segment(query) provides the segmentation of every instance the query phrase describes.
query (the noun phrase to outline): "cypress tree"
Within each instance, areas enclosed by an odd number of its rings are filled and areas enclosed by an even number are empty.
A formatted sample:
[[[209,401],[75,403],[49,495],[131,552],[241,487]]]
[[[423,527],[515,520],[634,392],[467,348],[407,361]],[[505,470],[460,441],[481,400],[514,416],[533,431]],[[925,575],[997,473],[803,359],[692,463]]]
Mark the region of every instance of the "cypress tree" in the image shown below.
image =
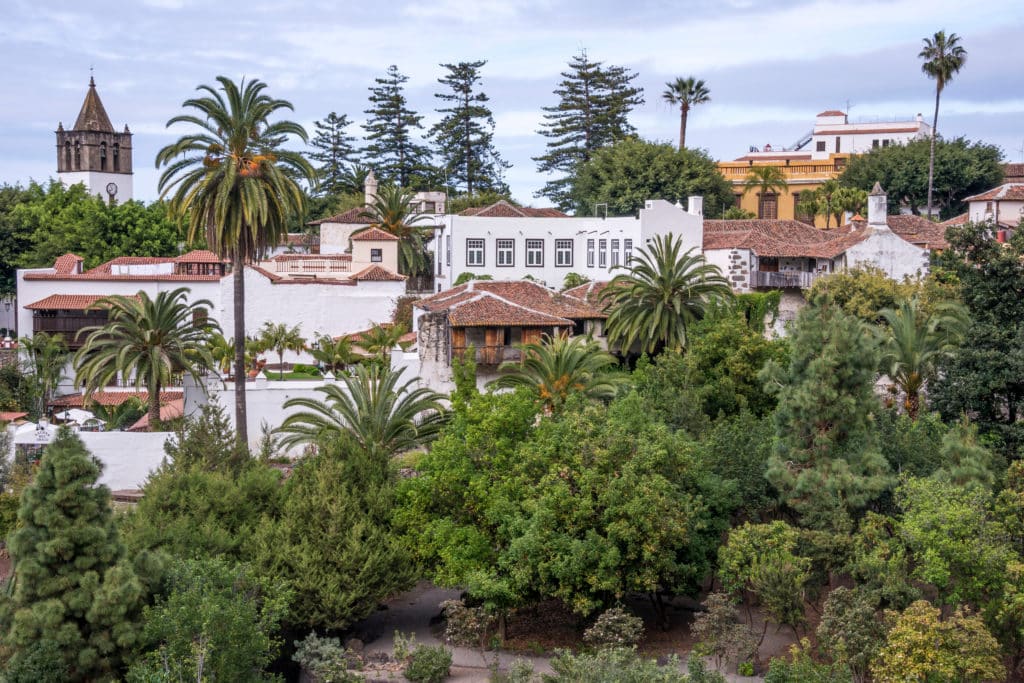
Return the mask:
[[[375,78],[376,85],[370,88],[370,108],[364,112],[369,117],[364,126],[368,143],[364,151],[364,162],[371,167],[380,180],[393,182],[406,188],[413,188],[425,185],[430,171],[430,149],[413,141],[413,135],[415,129],[422,129],[422,117],[408,107],[403,87],[409,78],[400,73],[396,65],[390,65],[384,78]]]
[[[589,160],[593,151],[635,133],[635,128],[627,121],[632,108],[644,103],[643,89],[631,84],[638,74],[620,66],[610,65],[605,67],[602,62],[591,61],[584,50],[569,61],[569,70],[561,74],[563,79],[553,93],[559,97],[558,105],[543,107],[545,120],[539,133],[548,139],[545,154],[535,158],[540,173],[560,173],[564,176],[548,181],[536,195],[548,197],[565,211],[572,208],[571,191],[578,165]]]
[[[128,562],[114,522],[108,488],[97,485],[101,467],[77,436],[63,428],[45,451],[34,481],[23,493],[19,516],[20,527],[10,536],[9,547],[14,565],[14,589],[2,604],[3,642],[11,655],[6,668],[9,676],[40,665],[39,658],[46,648],[61,655],[63,662],[52,662],[64,670],[64,680],[80,681],[113,676],[118,671],[122,654],[136,644],[140,610],[150,587],[144,579],[154,573],[143,569],[143,556],[136,567]]]
[[[507,193],[508,189],[501,177],[503,170],[511,166],[501,158],[493,145],[494,123],[492,112],[487,105],[489,98],[484,92],[476,90],[481,78],[480,69],[486,64],[485,60],[440,65],[449,72],[437,82],[449,88],[450,92],[435,93],[435,97],[449,105],[436,110],[445,116],[430,129],[429,136],[435,140],[449,184],[464,188],[468,196],[480,191]]]
[[[348,190],[347,176],[349,172],[347,166],[358,162],[358,153],[353,144],[357,138],[346,134],[346,129],[351,123],[345,114],[339,115],[332,111],[324,120],[314,122],[316,134],[309,144],[316,149],[308,155],[319,164],[317,168],[320,184],[320,194],[327,196],[340,194]]]
[[[803,309],[797,319],[791,342],[791,356],[787,368],[769,362],[763,373],[768,389],[779,397],[775,415],[776,449],[768,463],[766,478],[779,491],[781,500],[800,515],[803,525],[822,530],[849,531],[852,513],[864,507],[894,483],[888,466],[875,441],[872,415],[881,409],[874,388],[879,353],[873,336],[866,324],[829,302],[820,299]]]

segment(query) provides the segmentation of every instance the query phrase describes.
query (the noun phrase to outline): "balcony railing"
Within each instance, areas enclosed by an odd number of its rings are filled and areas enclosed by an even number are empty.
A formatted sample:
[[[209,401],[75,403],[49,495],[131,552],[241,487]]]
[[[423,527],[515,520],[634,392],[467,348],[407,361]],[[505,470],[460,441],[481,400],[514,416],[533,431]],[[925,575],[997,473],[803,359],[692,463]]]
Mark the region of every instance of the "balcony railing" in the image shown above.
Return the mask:
[[[351,272],[351,261],[339,259],[288,259],[275,261],[275,273],[296,273],[301,274],[310,273],[314,274],[323,273]]]
[[[757,288],[795,288],[806,289],[811,287],[813,283],[822,273],[803,271],[775,272],[763,271],[752,271],[753,278],[752,287]]]
[[[99,316],[93,315],[64,315],[52,317],[33,316],[33,333],[61,334],[65,343],[69,349],[78,349],[84,344],[84,335],[76,339],[79,331],[84,328],[92,326],[102,326],[107,322],[105,313]]]
[[[490,346],[482,345],[472,345],[475,351],[475,359],[478,365],[499,365],[504,362],[509,361],[517,361],[521,360],[521,350],[513,346],[501,345]],[[468,346],[453,346],[452,351],[455,356],[461,357],[467,351]]]

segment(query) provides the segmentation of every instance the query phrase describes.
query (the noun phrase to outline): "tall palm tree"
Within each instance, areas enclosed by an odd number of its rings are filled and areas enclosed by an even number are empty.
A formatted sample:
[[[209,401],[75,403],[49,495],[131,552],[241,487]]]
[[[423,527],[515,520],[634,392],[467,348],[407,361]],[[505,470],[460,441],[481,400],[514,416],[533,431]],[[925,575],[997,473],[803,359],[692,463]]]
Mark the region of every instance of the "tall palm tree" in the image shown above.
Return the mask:
[[[910,418],[916,420],[920,410],[921,394],[927,383],[935,376],[939,362],[955,350],[961,342],[969,321],[966,309],[960,303],[944,303],[936,305],[931,312],[923,310],[918,300],[914,299],[901,301],[897,308],[891,308],[880,311],[880,315],[889,324],[880,331],[882,352],[880,371],[889,377],[905,397],[905,410]]]
[[[226,338],[220,333],[211,334],[208,344],[211,355],[215,362],[219,371],[225,374],[229,374],[234,355],[234,341]]]
[[[361,366],[356,367],[353,375],[344,377],[344,387],[334,384],[316,389],[324,394],[324,401],[308,398],[293,398],[285,402],[284,409],[299,408],[304,409],[288,416],[277,431],[284,435],[280,445],[287,448],[299,445],[315,444],[325,439],[351,438],[373,457],[385,459],[397,453],[424,445],[436,438],[444,418],[443,396],[429,389],[412,387],[416,378],[399,385],[403,369],[396,372],[375,365]]]
[[[709,307],[732,296],[728,283],[716,266],[707,263],[697,247],[684,252],[682,240],[671,233],[665,236],[656,236],[651,246],[638,249],[629,266],[618,266],[627,271],[616,275],[602,293],[602,299],[608,303],[609,311],[606,327],[610,344],[617,344],[625,354],[638,342],[641,352],[656,353],[664,349],[680,351],[687,346],[687,328],[694,322],[702,318]]]
[[[922,71],[930,78],[936,80],[936,96],[930,147],[927,202],[928,218],[932,217],[932,205],[935,147],[940,97],[945,87],[964,66],[967,59],[967,51],[960,44],[960,38],[954,33],[946,35],[944,31],[937,31],[932,38],[923,38],[924,45],[918,56],[923,60]]]
[[[743,184],[744,189],[743,194],[756,190],[759,194],[758,217],[763,219],[762,200],[770,194],[781,194],[789,187],[784,173],[778,166],[764,165],[751,167]]]
[[[183,107],[191,112],[173,117],[166,125],[185,123],[197,129],[160,150],[156,158],[157,167],[165,166],[158,185],[162,199],[173,193],[168,207],[180,222],[187,222],[190,243],[204,234],[208,248],[232,261],[234,296],[235,423],[238,443],[248,445],[245,392],[245,312],[244,265],[263,256],[267,248],[282,243],[291,217],[303,215],[304,194],[297,180],[304,179],[315,185],[316,170],[298,153],[281,149],[282,142],[290,135],[306,141],[306,133],[302,126],[289,120],[270,121],[281,109],[293,110],[291,103],[265,95],[266,84],[258,80],[236,82],[219,75],[219,89],[205,84],[196,88],[205,95],[184,101]]]
[[[187,303],[188,289],[183,287],[170,291],[159,292],[153,300],[143,290],[131,297],[117,295],[98,300],[93,306],[108,308],[108,321],[105,325],[82,328],[78,334],[85,337],[85,343],[74,356],[74,365],[78,380],[85,382],[87,399],[91,394],[107,385],[119,374],[133,378],[136,389],[147,388],[150,429],[155,429],[159,421],[160,391],[180,375],[187,374],[200,383],[203,373],[216,367],[209,348],[210,335],[220,330],[218,324],[205,314],[213,306],[207,299]]]
[[[371,328],[363,333],[357,344],[383,365],[388,365],[391,351],[399,343],[399,339],[407,332],[406,326],[397,324],[389,325],[376,324]]]
[[[259,346],[266,351],[272,351],[278,355],[279,361],[279,379],[283,380],[284,376],[283,369],[283,356],[288,351],[301,351],[305,348],[306,340],[302,337],[299,325],[289,327],[283,323],[275,323],[266,322],[261,329],[258,339]]]
[[[35,385],[34,397],[36,404],[33,411],[41,416],[45,414],[46,409],[64,376],[64,371],[69,355],[68,349],[61,334],[51,334],[40,332],[31,337],[21,337],[18,342],[22,372],[34,379]]]
[[[667,89],[662,93],[663,98],[671,105],[678,105],[680,110],[679,150],[683,150],[685,146],[686,129],[688,114],[692,106],[710,102],[710,91],[703,80],[697,80],[692,76],[684,79],[680,77],[673,82],[666,83]]]
[[[525,387],[535,394],[547,414],[557,411],[572,393],[581,393],[592,399],[612,399],[625,377],[608,374],[608,370],[617,363],[615,357],[605,351],[594,341],[586,337],[545,336],[541,343],[519,344],[522,354],[522,360],[503,363],[499,369],[507,373],[488,384],[494,388],[514,388]]]
[[[389,183],[380,185],[372,201],[361,214],[379,228],[399,238],[399,270],[404,274],[415,276],[429,272],[431,262],[427,257],[425,243],[434,231],[431,226],[418,226],[417,224],[428,220],[428,216],[411,207],[416,193]]]
[[[350,338],[340,336],[337,340],[324,334],[318,341],[316,346],[310,352],[314,359],[335,376],[342,372],[349,366],[358,362],[360,358],[354,351],[354,345]]]

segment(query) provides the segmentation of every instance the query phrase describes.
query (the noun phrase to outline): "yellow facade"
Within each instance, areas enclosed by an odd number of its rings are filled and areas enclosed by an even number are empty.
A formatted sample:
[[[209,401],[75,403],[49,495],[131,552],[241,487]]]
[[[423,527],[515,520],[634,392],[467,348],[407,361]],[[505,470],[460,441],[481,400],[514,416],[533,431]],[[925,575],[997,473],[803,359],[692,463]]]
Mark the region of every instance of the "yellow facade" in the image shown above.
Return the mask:
[[[758,158],[754,155],[733,161],[718,162],[718,169],[733,186],[735,196],[739,207],[754,214],[759,218],[803,219],[810,224],[811,216],[797,216],[796,207],[800,200],[799,195],[806,192],[813,192],[827,180],[836,178],[843,170],[851,154],[832,154],[827,159],[787,158],[780,154],[777,158]],[[779,168],[785,176],[788,187],[776,196],[771,196],[761,199],[759,190],[753,189],[744,193],[744,184],[753,166],[774,166]],[[813,218],[815,226],[824,228],[826,224],[824,215]],[[708,218],[720,218],[709,214]]]

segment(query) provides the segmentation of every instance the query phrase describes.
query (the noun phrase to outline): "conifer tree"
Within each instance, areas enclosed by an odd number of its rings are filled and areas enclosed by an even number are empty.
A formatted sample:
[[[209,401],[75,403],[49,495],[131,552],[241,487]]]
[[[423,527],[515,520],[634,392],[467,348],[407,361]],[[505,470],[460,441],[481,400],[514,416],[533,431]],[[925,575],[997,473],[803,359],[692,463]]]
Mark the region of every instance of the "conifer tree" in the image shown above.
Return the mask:
[[[848,530],[851,513],[862,508],[892,484],[890,471],[873,438],[872,415],[880,406],[874,387],[879,352],[872,334],[865,324],[830,302],[819,299],[804,309],[798,317],[791,343],[792,351],[788,369],[770,362],[763,373],[769,391],[776,394],[779,402],[775,417],[776,451],[768,461],[767,480],[779,491],[781,500],[799,514],[804,525],[823,530]]]
[[[460,62],[456,64],[440,64],[449,72],[437,81],[448,88],[450,92],[435,93],[435,97],[449,105],[436,110],[445,117],[432,127],[428,135],[435,140],[450,185],[465,189],[467,196],[482,191],[495,191],[506,194],[508,190],[501,177],[502,171],[511,165],[503,161],[493,144],[495,123],[488,102],[488,95],[476,89],[481,78],[480,70],[486,63],[485,59],[473,62]]]
[[[631,84],[638,74],[620,66],[610,65],[605,67],[602,62],[591,61],[584,49],[569,61],[569,70],[561,74],[563,79],[553,93],[559,97],[559,104],[543,108],[545,121],[539,133],[547,138],[546,153],[535,158],[540,173],[561,173],[562,177],[548,181],[536,195],[548,197],[562,209],[570,209],[572,205],[570,195],[577,166],[589,160],[593,151],[635,133],[635,128],[627,121],[632,108],[644,103],[643,89]]]
[[[10,656],[5,672],[23,671],[40,656],[40,644],[54,644],[62,655],[65,680],[78,681],[110,677],[118,672],[122,654],[136,644],[142,605],[151,588],[146,579],[155,575],[151,568],[143,568],[150,556],[141,554],[134,566],[127,559],[110,508],[110,490],[97,484],[101,468],[78,437],[63,428],[45,452],[34,482],[24,491],[19,516],[20,527],[10,536],[9,546],[14,565],[14,589],[2,604],[3,643]]]
[[[347,191],[349,185],[347,177],[351,165],[358,163],[358,153],[353,144],[357,138],[346,133],[346,129],[351,123],[345,114],[339,115],[332,111],[324,120],[314,122],[316,134],[309,144],[317,150],[309,153],[309,157],[319,164],[317,170],[320,183],[320,194],[327,196],[336,195]]]
[[[417,188],[425,184],[430,170],[430,152],[428,148],[415,142],[413,138],[415,130],[424,128],[421,123],[422,117],[408,107],[403,85],[408,81],[408,77],[400,73],[396,65],[390,65],[384,78],[375,78],[376,85],[370,88],[370,108],[364,112],[369,116],[364,126],[368,143],[364,151],[364,162],[371,167],[380,180],[395,183],[405,188]]]

